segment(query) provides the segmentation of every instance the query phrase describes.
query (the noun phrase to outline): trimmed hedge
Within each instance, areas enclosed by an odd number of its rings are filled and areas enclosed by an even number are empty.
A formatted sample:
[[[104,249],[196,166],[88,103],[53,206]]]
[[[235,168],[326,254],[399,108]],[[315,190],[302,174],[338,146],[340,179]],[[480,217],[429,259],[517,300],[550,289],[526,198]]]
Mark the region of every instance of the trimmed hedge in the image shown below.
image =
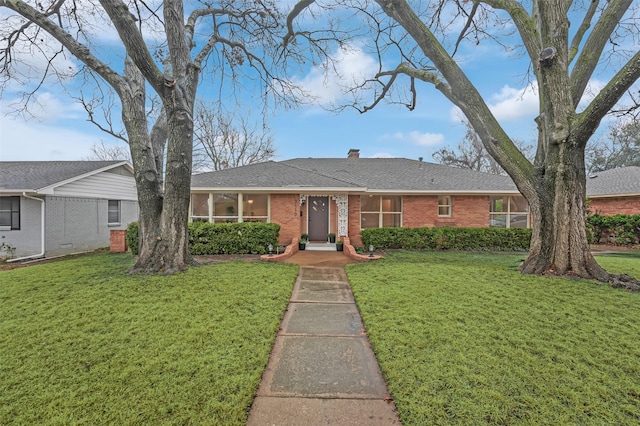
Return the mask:
[[[431,228],[424,227],[420,228],[392,228],[362,229],[361,238],[365,248],[372,244],[376,249],[439,250],[449,249],[453,250],[496,251],[528,251],[531,238],[531,229],[521,228],[506,229],[502,228],[461,228],[453,227]]]
[[[640,215],[627,215],[619,214],[611,216],[604,216],[596,213],[587,217],[587,224],[588,234],[593,243],[607,243],[612,242],[618,245],[629,245],[640,244]]]
[[[280,226],[273,223],[254,222],[238,223],[222,223],[194,222],[189,224],[189,250],[192,255],[239,254],[268,254],[268,245],[272,243],[275,248],[277,244]],[[126,236],[128,246],[134,255],[138,255],[138,222],[132,222],[127,229]]]

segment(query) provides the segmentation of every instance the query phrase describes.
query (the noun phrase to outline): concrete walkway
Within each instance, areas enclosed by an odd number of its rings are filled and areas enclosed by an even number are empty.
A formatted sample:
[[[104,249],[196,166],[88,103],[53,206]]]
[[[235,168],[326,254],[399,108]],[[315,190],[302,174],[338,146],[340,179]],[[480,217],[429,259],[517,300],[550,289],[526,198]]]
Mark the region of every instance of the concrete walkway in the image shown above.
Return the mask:
[[[247,425],[306,425],[401,425],[393,404],[389,399],[386,384],[381,375],[377,361],[371,349],[343,267],[311,266],[301,266],[291,299],[250,413]]]

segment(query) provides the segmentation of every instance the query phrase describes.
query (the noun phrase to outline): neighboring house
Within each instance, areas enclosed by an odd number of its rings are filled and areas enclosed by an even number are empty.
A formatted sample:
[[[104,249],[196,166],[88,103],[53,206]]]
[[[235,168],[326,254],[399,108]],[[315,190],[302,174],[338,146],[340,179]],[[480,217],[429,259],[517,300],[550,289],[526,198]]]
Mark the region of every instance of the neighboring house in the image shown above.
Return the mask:
[[[359,150],[351,149],[347,158],[330,158],[324,159],[302,158],[276,162],[272,161],[192,176],[191,219],[213,222],[260,221],[277,223],[281,226],[280,243],[288,243],[302,234],[308,234],[311,241],[326,241],[328,233],[334,233],[339,237],[348,236],[353,244],[361,245],[361,229],[395,226],[400,227],[439,227],[446,226],[469,227],[530,227],[530,214],[527,204],[509,177],[402,158],[359,158]]]
[[[128,224],[138,219],[138,206],[136,189],[132,166],[126,161],[29,161],[25,162],[0,162],[0,242],[15,247],[15,257],[47,257],[109,247],[110,229],[126,229]]]
[[[617,214],[627,214],[631,215],[640,214],[640,167],[636,166],[631,166],[594,173],[588,176],[586,181],[587,195],[589,201],[588,208],[591,212],[607,216]]]

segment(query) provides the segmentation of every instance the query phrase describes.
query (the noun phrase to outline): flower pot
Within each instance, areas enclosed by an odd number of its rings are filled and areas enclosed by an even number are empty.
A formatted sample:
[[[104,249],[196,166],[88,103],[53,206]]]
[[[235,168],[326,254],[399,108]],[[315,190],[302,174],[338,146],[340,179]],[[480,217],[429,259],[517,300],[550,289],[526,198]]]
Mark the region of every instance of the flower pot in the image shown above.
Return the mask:
[[[329,235],[329,243],[333,243],[332,244],[336,242],[336,238],[335,235]]]
[[[303,243],[299,242],[298,245],[299,250],[300,250],[304,251],[306,246],[306,243]]]
[[[336,246],[336,250],[339,251],[343,251],[343,243],[337,243]]]

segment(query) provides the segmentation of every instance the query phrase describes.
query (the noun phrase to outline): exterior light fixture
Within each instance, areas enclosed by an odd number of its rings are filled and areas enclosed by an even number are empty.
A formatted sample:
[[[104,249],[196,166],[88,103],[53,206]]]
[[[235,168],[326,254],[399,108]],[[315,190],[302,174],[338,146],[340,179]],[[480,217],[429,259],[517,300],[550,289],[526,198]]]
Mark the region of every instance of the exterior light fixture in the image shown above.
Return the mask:
[[[269,244],[268,247],[269,252],[269,256],[272,257],[273,255],[273,244]]]
[[[373,255],[374,249],[374,247],[371,243],[369,246],[369,257],[374,257],[374,253]]]

